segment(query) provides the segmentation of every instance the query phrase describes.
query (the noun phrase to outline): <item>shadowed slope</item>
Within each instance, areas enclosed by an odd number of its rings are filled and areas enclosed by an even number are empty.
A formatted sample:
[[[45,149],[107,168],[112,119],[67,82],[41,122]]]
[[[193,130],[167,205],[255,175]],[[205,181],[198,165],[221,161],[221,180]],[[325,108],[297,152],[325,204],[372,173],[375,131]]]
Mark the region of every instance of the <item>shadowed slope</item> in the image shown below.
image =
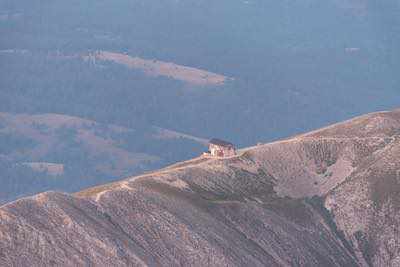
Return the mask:
[[[97,202],[74,198],[58,193],[47,193],[34,198],[21,200],[2,207],[0,230],[2,234],[1,242],[2,264],[7,265],[12,263],[23,266],[27,261],[32,265],[75,265],[94,264],[98,266],[110,265],[114,266],[144,264],[169,266],[173,265],[252,266],[277,266],[313,264],[329,266],[357,265],[351,255],[337,239],[335,235],[324,222],[323,218],[307,203],[288,200],[283,200],[267,205],[252,201],[217,199],[209,200],[194,192],[184,190],[150,179],[125,184],[103,195]],[[24,252],[22,257],[17,255],[20,251]]]

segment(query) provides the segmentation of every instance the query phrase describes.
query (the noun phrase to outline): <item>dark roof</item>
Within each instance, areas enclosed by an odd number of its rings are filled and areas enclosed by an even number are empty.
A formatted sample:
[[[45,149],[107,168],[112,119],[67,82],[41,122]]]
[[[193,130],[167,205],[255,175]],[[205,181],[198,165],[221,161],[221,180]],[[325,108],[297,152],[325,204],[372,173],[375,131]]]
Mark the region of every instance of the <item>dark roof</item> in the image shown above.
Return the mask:
[[[210,140],[209,143],[212,144],[220,146],[229,147],[233,147],[235,146],[231,143],[220,139],[214,138]]]

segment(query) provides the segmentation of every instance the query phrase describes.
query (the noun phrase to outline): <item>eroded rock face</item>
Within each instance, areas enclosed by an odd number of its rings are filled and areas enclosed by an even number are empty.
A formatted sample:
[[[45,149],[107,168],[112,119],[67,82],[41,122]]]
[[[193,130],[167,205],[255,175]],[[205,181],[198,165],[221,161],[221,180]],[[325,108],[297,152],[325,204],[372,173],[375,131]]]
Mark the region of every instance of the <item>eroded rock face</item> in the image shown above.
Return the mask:
[[[400,111],[367,115],[350,121],[289,139],[244,150],[236,157],[227,159],[201,158],[177,164],[155,172],[79,192],[73,196],[55,192],[45,193],[0,207],[0,266],[90,265],[101,266],[328,266],[396,266],[399,262],[399,243],[400,163],[398,156],[400,152]]]
[[[375,266],[396,266],[399,261],[400,249],[399,243],[400,237],[398,230],[400,229],[400,218],[399,214],[400,202],[400,174],[399,176],[400,162],[399,158],[400,152],[400,138],[396,137],[390,145],[375,153],[365,159],[369,164],[363,165],[355,170],[340,187],[336,188],[329,193],[326,198],[326,205],[331,211],[338,226],[345,231],[347,237],[359,251],[368,264]]]

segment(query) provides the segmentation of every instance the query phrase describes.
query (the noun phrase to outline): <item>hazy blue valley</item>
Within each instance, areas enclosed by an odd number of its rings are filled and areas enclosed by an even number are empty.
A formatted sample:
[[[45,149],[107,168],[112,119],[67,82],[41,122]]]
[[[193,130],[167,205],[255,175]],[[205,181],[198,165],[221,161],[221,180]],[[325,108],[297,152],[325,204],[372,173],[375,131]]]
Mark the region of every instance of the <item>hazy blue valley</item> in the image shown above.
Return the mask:
[[[60,1],[34,0],[30,1],[0,0],[0,109],[5,115],[0,117],[0,182],[8,185],[0,189],[0,199],[6,200],[50,189],[73,191],[86,187],[153,169],[196,156],[206,149],[203,143],[177,135],[166,139],[155,138],[158,127],[205,140],[214,137],[224,138],[242,147],[290,136],[371,111],[391,109],[399,105],[399,47],[400,3],[395,0],[380,2],[370,0],[290,1],[208,1],[159,1],[124,0],[112,1]],[[224,83],[200,85],[169,74],[161,75],[138,68],[130,68],[116,61],[87,59],[97,51],[107,51],[155,62],[169,62],[206,71],[227,77]],[[120,148],[140,162],[132,165],[116,164],[108,167],[110,161],[120,162],[120,150],[91,149],[82,136],[86,130],[110,146]],[[79,120],[89,120],[95,129],[81,129],[81,123],[54,126],[50,117],[57,114],[71,116]],[[62,164],[65,169],[62,175],[50,178],[46,170],[37,171],[25,164],[35,162]],[[20,120],[22,114],[29,115],[49,114],[47,120],[39,123],[32,119]],[[110,133],[111,124],[129,129],[130,133]],[[45,149],[53,141],[59,145]]]

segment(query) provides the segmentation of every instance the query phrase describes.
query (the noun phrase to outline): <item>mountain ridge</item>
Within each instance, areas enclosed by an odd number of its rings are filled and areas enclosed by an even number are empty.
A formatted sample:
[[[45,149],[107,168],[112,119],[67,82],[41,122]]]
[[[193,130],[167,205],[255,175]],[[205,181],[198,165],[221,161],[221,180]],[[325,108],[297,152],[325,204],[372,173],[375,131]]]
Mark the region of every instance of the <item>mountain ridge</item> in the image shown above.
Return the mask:
[[[0,113],[0,172],[4,175],[3,186],[0,190],[0,202],[12,200],[17,197],[53,189],[71,192],[77,191],[87,187],[135,174],[139,174],[147,170],[162,167],[177,160],[184,158],[183,154],[195,155],[204,149],[207,140],[179,132],[155,126],[129,128],[111,124],[102,123],[84,118],[53,113],[39,114],[26,114]],[[180,151],[173,153],[168,152],[173,148],[180,146]]]
[[[397,194],[400,190],[395,171],[400,169],[400,162],[396,157],[400,149],[400,110],[365,115],[346,122],[281,141],[240,150],[238,156],[225,159],[200,157],[159,170],[113,183],[84,190],[73,195],[51,192],[10,203],[0,207],[0,237],[0,255],[7,255],[3,262],[23,263],[13,255],[12,249],[19,248],[26,252],[25,257],[37,265],[66,264],[84,264],[103,265],[112,262],[116,266],[133,265],[188,265],[241,266],[245,265],[300,266],[312,265],[335,266],[368,266],[395,265],[399,260],[398,234],[392,234],[400,225],[400,217],[394,212],[400,208]],[[16,240],[28,240],[27,234],[44,245],[39,248]],[[62,245],[68,236],[75,236],[68,242],[69,246]],[[12,240],[7,245],[3,240]]]

